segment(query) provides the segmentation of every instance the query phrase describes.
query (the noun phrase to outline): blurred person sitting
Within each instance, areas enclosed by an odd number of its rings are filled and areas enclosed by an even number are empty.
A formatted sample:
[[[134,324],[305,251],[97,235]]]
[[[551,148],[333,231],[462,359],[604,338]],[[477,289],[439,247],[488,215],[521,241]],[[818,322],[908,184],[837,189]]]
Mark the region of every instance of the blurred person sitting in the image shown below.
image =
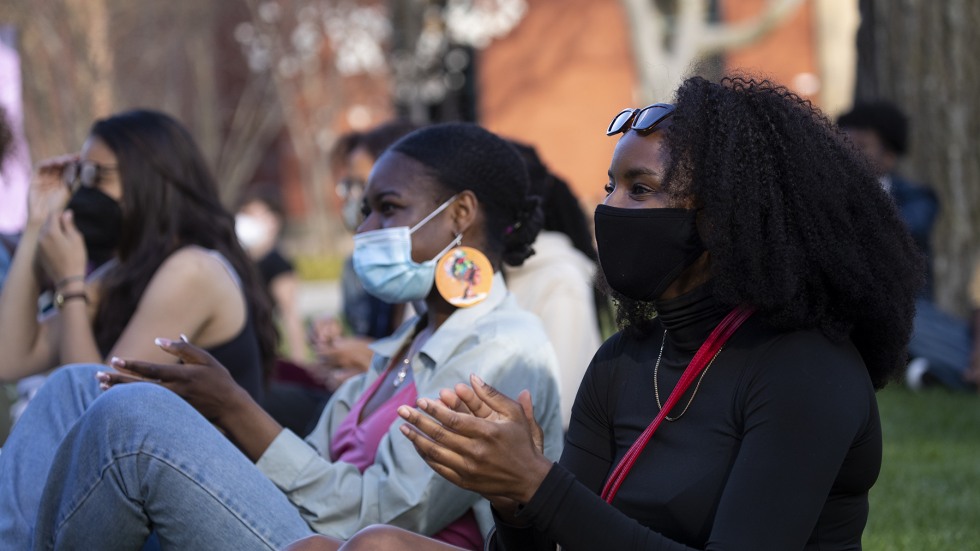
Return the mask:
[[[531,194],[541,197],[544,216],[544,225],[533,245],[535,254],[519,267],[505,267],[504,276],[519,305],[539,317],[557,354],[559,371],[556,375],[560,387],[563,427],[567,429],[570,419],[572,404],[589,362],[601,343],[598,311],[611,314],[608,301],[594,284],[597,256],[587,219],[577,199],[564,181],[549,171],[533,147],[512,141],[527,166],[531,183]]]
[[[917,299],[913,330],[908,349],[911,360],[905,373],[906,385],[915,390],[931,384],[940,384],[955,389],[961,389],[968,385],[963,376],[970,350],[969,330],[965,322],[943,311],[932,302],[933,284],[931,241],[933,227],[939,210],[939,204],[935,192],[924,185],[904,179],[897,172],[897,165],[908,150],[908,118],[898,107],[886,100],[855,104],[851,111],[841,114],[836,123],[869,162],[898,208],[900,215],[925,259],[925,271],[926,283]]]
[[[274,355],[276,337],[268,309],[250,263],[235,237],[233,216],[220,205],[216,184],[190,134],[177,121],[162,113],[137,109],[96,121],[79,154],[49,159],[40,164],[31,182],[27,223],[0,298],[0,380],[16,380],[69,363],[98,362],[115,355],[135,356],[163,363],[177,362],[152,343],[157,336],[184,337],[208,350],[230,367],[233,378],[254,397],[262,397],[264,370]],[[73,208],[82,203],[100,205],[102,234],[118,237],[110,260],[86,278],[88,255]],[[38,315],[38,298],[48,281],[53,287],[55,308],[48,314]]]
[[[850,111],[839,116],[837,123],[839,127],[870,162],[882,185],[895,201],[901,216],[926,260],[926,284],[922,293],[923,298],[931,298],[933,284],[931,242],[932,233],[939,209],[938,199],[934,191],[925,185],[908,180],[899,175],[897,171],[899,161],[908,152],[908,118],[898,107],[887,101],[856,103]]]
[[[8,235],[0,234],[0,287],[1,289],[11,262],[14,247],[14,241]],[[4,111],[0,107],[0,168],[2,168],[5,159],[13,143],[13,136],[6,118]]]
[[[974,266],[967,291],[970,309],[969,319],[965,320],[941,310],[932,302],[920,299],[916,303],[916,315],[913,321],[913,330],[909,346],[913,358],[909,363],[905,375],[907,385],[914,390],[935,386],[939,386],[958,391],[976,390],[980,381],[980,262]]]
[[[285,213],[279,191],[268,185],[259,185],[244,194],[235,217],[235,230],[239,240],[248,255],[256,264],[261,280],[271,299],[286,345],[286,357],[298,364],[306,363],[310,357],[301,317],[297,307],[297,296],[299,281],[292,263],[280,252],[280,238],[284,225]]]

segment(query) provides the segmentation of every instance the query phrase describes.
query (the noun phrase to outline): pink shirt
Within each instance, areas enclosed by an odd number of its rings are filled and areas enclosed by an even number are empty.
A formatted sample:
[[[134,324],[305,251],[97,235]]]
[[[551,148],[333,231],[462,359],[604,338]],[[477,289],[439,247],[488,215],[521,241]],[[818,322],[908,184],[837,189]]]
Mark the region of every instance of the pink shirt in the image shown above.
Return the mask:
[[[339,426],[330,444],[330,455],[332,462],[341,461],[356,466],[362,473],[374,463],[378,447],[391,426],[398,419],[397,408],[402,405],[415,406],[417,395],[415,384],[411,381],[389,399],[358,422],[365,404],[386,378],[381,376],[362,394]],[[473,511],[469,510],[433,537],[438,540],[466,549],[482,550],[483,542]]]

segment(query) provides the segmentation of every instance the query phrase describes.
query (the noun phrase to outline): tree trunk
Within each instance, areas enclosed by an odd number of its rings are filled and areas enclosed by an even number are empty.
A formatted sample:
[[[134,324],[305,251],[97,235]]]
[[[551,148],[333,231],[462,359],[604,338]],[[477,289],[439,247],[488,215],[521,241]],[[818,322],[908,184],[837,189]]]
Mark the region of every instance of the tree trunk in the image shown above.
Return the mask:
[[[933,235],[936,297],[941,306],[961,314],[967,312],[966,289],[971,271],[980,254],[980,238],[976,231],[980,217],[980,110],[976,101],[976,91],[980,85],[980,64],[976,55],[980,48],[980,2],[973,0],[860,0],[862,23],[858,33],[858,70],[856,88],[856,100],[886,99],[894,102],[910,116],[910,152],[902,167],[904,174],[933,186],[940,198],[941,212]]]

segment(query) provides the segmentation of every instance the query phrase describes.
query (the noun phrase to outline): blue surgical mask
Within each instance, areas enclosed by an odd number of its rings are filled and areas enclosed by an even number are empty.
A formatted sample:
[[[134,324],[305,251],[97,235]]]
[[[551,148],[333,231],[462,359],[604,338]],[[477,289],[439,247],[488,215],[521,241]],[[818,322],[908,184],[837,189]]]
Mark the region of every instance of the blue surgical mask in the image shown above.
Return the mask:
[[[455,200],[455,194],[412,228],[405,226],[381,229],[355,234],[354,238],[353,267],[366,291],[372,295],[388,303],[402,303],[421,300],[427,297],[434,283],[436,263],[449,250],[460,243],[462,236],[458,235],[446,248],[432,259],[419,263],[412,260],[411,234],[444,210]]]

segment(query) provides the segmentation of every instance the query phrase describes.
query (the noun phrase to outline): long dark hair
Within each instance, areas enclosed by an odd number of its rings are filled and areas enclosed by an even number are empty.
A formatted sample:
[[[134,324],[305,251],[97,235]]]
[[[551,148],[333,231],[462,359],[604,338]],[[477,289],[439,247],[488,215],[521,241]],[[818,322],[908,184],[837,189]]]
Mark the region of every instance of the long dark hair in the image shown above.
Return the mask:
[[[257,333],[264,366],[271,368],[277,339],[268,298],[259,284],[254,269],[236,238],[233,216],[220,204],[217,185],[191,135],[181,124],[166,114],[147,110],[133,110],[96,121],[89,134],[102,141],[116,156],[122,189],[122,228],[118,252],[119,264],[104,275],[102,295],[94,325],[96,340],[104,354],[110,350],[130,320],[150,280],[165,259],[182,247],[195,245],[221,253],[231,264],[241,279],[249,311]]]
[[[709,251],[715,296],[725,305],[752,305],[769,324],[781,330],[817,329],[833,340],[850,339],[861,353],[876,389],[903,370],[914,313],[914,298],[924,282],[924,262],[893,203],[868,165],[817,108],[787,89],[769,82],[737,77],[724,79],[720,85],[695,76],[685,81],[677,92],[673,124],[662,131],[670,157],[663,188],[674,197],[693,198],[701,209],[698,228]],[[641,327],[651,305],[618,299],[626,314]]]

